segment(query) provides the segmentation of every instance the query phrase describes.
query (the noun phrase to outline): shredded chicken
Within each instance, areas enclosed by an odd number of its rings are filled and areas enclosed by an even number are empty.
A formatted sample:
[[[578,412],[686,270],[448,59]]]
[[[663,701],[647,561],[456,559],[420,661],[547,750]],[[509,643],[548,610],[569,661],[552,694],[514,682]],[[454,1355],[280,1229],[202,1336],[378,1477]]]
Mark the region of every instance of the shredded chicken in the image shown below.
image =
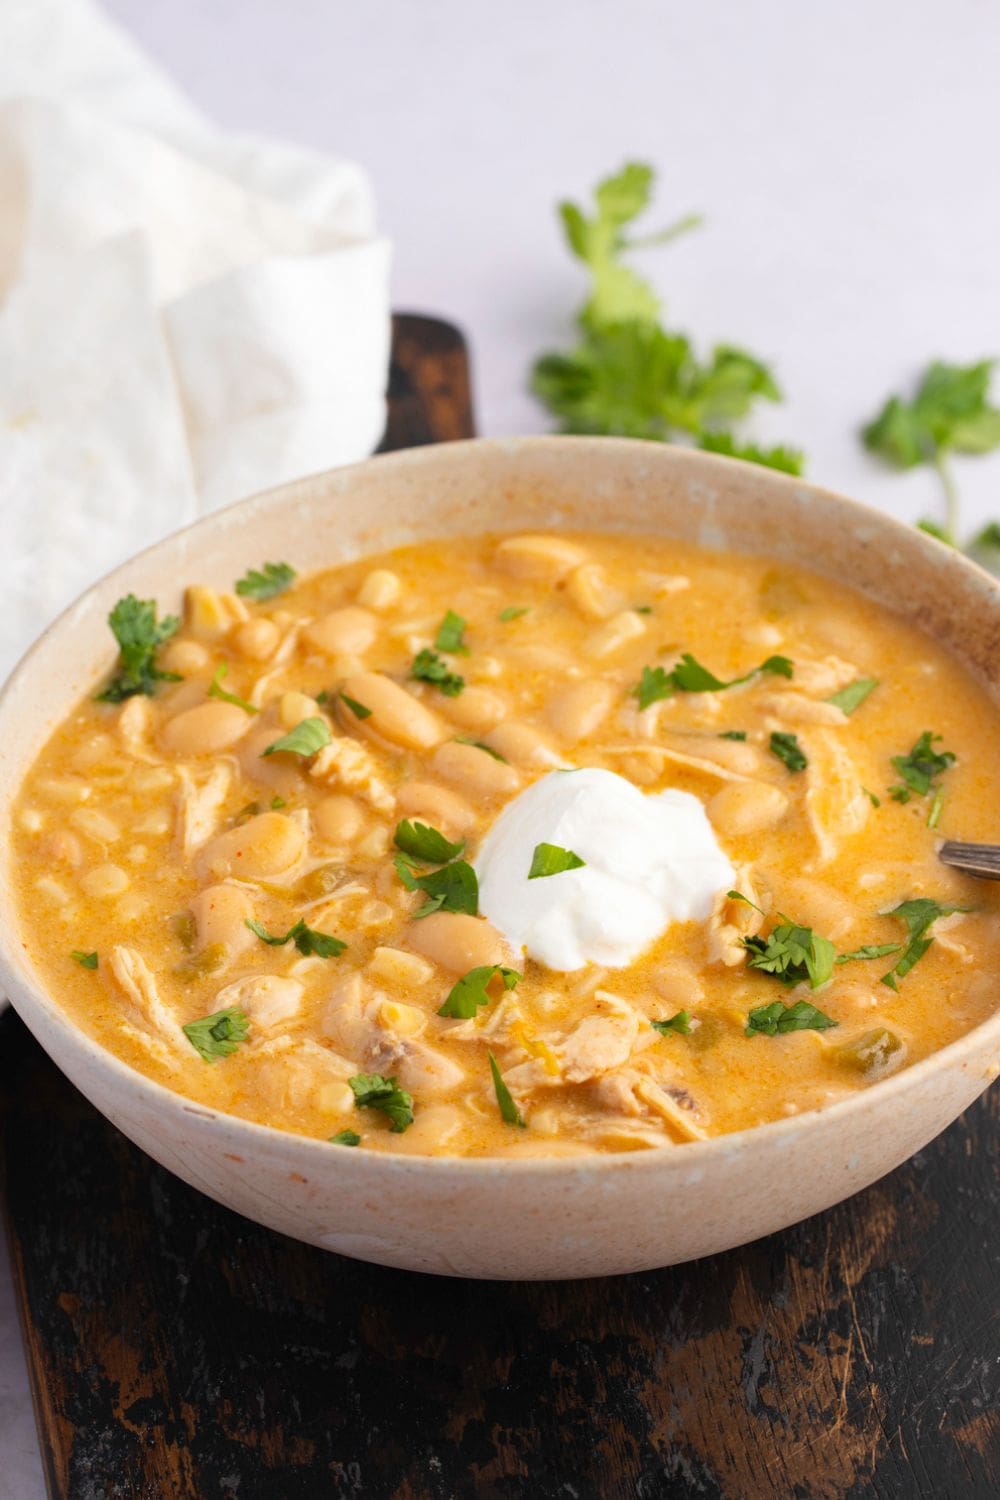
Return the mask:
[[[736,866],[736,876],[732,888],[745,897],[746,901],[736,901],[723,891],[718,892],[713,911],[708,923],[709,962],[735,967],[745,959],[744,937],[757,933],[763,922],[763,914],[755,908],[769,906],[769,900],[765,892],[758,887],[751,875],[749,866]]]
[[[178,766],[179,784],[176,834],[179,849],[184,858],[190,858],[218,829],[220,812],[228,794],[232,780],[230,765],[223,761],[215,765],[206,781],[199,784],[185,766]]]
[[[159,758],[150,753],[149,740],[152,724],[152,705],[145,696],[135,695],[126,700],[119,712],[117,722],[117,732],[126,750],[136,759],[149,763],[159,764]]]
[[[792,684],[797,691],[817,698],[827,698],[861,676],[856,666],[834,655],[830,655],[818,661],[804,660],[797,656],[794,662]]]
[[[844,840],[858,833],[864,828],[871,810],[871,803],[861,784],[861,774],[852,757],[834,733],[818,729],[810,738],[806,749],[809,763],[806,771],[807,787],[805,802],[806,814],[818,846],[820,865],[825,865],[837,856]]]
[[[578,1023],[557,1050],[563,1079],[570,1083],[582,1083],[621,1066],[628,1061],[638,1034],[639,1020],[637,1012],[623,1001],[606,991],[595,991],[596,1006],[606,1013],[587,1017]]]
[[[188,1047],[179,1023],[171,1011],[160,998],[154,977],[142,956],[134,949],[118,945],[111,949],[108,965],[113,978],[120,991],[132,1006],[131,1020],[138,1030],[155,1036],[176,1054],[185,1055]]]
[[[266,974],[253,976],[232,982],[219,991],[215,997],[214,1008],[218,1010],[234,1007],[246,1012],[255,1026],[267,1030],[281,1023],[294,1019],[299,1013],[304,990],[303,986],[297,979]]]
[[[318,780],[343,787],[364,796],[377,811],[391,813],[395,806],[395,799],[389,787],[378,774],[375,760],[366,748],[350,737],[343,736],[334,739],[332,743],[321,750],[312,763],[310,774]]]
[[[737,782],[746,782],[754,778],[738,773],[710,759],[688,755],[663,745],[632,744],[601,747],[601,753],[608,755],[626,755],[633,756],[642,754],[702,772],[724,781]]]
[[[842,726],[848,722],[848,717],[840,706],[791,691],[780,691],[762,695],[758,701],[760,708],[774,717],[774,722],[767,727],[779,729],[786,724],[815,724],[831,727]]]

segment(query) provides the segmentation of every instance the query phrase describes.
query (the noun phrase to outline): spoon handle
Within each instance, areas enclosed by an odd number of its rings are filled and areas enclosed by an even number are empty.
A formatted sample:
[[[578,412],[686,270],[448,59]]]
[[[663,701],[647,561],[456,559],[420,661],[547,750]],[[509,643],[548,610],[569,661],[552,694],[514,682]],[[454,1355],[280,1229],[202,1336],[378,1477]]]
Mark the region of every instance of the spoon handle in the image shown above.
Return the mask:
[[[939,858],[944,863],[976,877],[987,879],[1000,880],[1000,845],[967,843],[952,841],[944,841],[939,851]]]

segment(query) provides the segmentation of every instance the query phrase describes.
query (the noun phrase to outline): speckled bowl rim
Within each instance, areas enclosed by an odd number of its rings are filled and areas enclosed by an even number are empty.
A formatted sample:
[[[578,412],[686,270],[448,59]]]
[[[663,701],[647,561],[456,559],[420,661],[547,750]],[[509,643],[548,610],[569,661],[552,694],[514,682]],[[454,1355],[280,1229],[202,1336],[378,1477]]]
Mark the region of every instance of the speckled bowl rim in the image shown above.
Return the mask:
[[[443,450],[456,463],[487,448],[514,455],[572,447],[578,451],[591,444],[633,456],[637,449],[663,455],[666,446],[634,439],[554,436],[495,439],[480,438],[379,454],[356,464],[321,472],[251,496],[190,523],[128,558],[93,583],[49,625],[24,655],[0,689],[0,714],[49,636],[66,628],[99,587],[186,535],[230,525],[240,516],[259,509],[275,509],[295,502],[318,481],[336,476],[337,483],[348,485],[354,473],[372,468],[413,470],[440,463]],[[773,1141],[776,1152],[787,1139],[807,1134],[820,1122],[846,1121],[869,1108],[874,1097],[885,1103],[893,1094],[902,1101],[937,1072],[964,1066],[993,1045],[1000,1057],[1000,1009],[994,1015],[920,1061],[864,1089],[823,1106],[734,1132],[682,1144],[684,1162],[694,1170],[720,1155],[739,1152],[749,1139]],[[316,1164],[331,1162],[329,1141],[257,1122],[201,1103],[148,1077],[94,1040],[21,965],[14,938],[19,928],[17,913],[0,911],[0,957],[17,972],[52,1019],[73,1035],[74,1042],[98,1068],[107,1068],[165,1112],[177,1111],[222,1124],[252,1144],[297,1144],[297,1149]],[[366,1166],[372,1173],[390,1176],[418,1165],[420,1171],[442,1177],[483,1173],[565,1175],[655,1171],[662,1165],[662,1150],[604,1152],[585,1157],[438,1156],[414,1152],[366,1152]],[[955,569],[979,585],[984,599],[1000,617],[1000,582],[974,562],[922,532],[862,502],[798,478],[717,455],[682,449],[686,464],[694,464],[709,476],[733,469],[753,470],[757,484],[806,494],[811,506],[827,504],[899,535],[933,565]],[[998,1064],[984,1074],[983,1088],[998,1074]],[[769,556],[767,550],[731,549],[750,555]],[[830,572],[817,564],[814,570],[826,577]]]

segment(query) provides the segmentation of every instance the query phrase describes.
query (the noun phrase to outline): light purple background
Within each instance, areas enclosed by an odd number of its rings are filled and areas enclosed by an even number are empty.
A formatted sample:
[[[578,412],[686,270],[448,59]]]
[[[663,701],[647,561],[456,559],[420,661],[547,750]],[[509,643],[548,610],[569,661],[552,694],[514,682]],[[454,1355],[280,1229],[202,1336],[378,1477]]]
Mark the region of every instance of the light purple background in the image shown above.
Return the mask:
[[[394,306],[454,317],[473,338],[479,428],[489,434],[544,431],[545,418],[525,393],[525,374],[535,353],[563,341],[583,284],[557,239],[554,200],[584,194],[596,179],[631,155],[652,161],[662,178],[650,228],[692,209],[708,216],[705,230],[643,260],[668,302],[669,318],[705,344],[717,339],[743,344],[773,361],[789,400],[759,423],[759,435],[804,446],[811,477],[908,518],[935,513],[937,491],[931,475],[888,475],[866,460],[854,437],[859,424],[932,355],[963,360],[1000,352],[1000,199],[995,191],[996,59],[1000,52],[1000,10],[988,0],[852,0],[808,6],[789,0],[530,0],[364,0],[110,0],[110,9],[222,125],[268,132],[357,158],[373,175],[383,229],[395,240]],[[7,1271],[0,1264],[0,1498],[37,1500],[43,1489]],[[1000,513],[1000,458],[959,466],[968,529]]]

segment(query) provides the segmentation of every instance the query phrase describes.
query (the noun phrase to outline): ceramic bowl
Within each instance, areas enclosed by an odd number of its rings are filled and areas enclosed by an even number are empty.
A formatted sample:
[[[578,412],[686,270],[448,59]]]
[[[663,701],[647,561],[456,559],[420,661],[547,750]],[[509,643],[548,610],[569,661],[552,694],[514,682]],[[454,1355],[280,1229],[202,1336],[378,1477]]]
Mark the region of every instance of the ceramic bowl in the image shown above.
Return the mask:
[[[1000,1071],[1000,1014],[913,1067],[830,1106],[733,1135],[658,1151],[545,1161],[447,1159],[333,1150],[326,1144],[214,1112],[152,1082],[107,1052],[74,1025],[21,951],[6,847],[0,855],[0,983],[41,1046],[90,1101],[156,1161],[221,1203],[276,1230],[348,1256],[421,1271],[484,1278],[569,1278],[629,1272],[705,1256],[770,1233],[838,1202],[891,1170],[954,1120]],[[626,440],[554,438],[456,443],[387,455],[259,495],[176,534],[113,572],[72,606],[31,650],[0,695],[0,815],[7,823],[20,780],[52,729],[109,664],[107,610],[129,590],[173,610],[188,580],[223,586],[265,557],[283,557],[305,571],[414,540],[478,531],[575,527],[659,534],[772,556],[844,579],[910,620],[953,651],[993,694],[1000,683],[1000,583],[925,535],[851,501],[774,472],[690,451]]]

